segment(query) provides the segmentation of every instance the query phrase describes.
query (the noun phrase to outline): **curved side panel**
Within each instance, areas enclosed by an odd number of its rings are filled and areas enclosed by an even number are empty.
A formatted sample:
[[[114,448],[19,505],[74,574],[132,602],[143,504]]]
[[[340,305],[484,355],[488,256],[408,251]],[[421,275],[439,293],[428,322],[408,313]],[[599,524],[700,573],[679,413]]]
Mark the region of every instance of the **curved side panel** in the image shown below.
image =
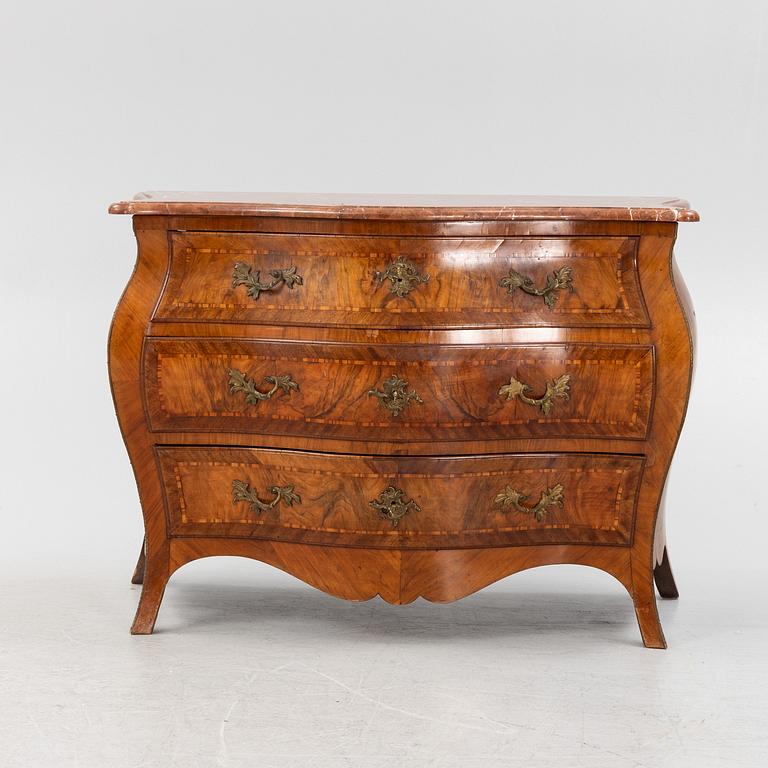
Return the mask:
[[[146,538],[146,559],[142,595],[131,632],[142,634],[151,632],[169,574],[169,557],[166,519],[161,485],[155,465],[152,442],[145,426],[141,386],[141,349],[146,328],[165,279],[168,265],[166,229],[145,228],[152,226],[152,220],[143,220],[141,229],[137,228],[138,258],[133,274],[115,312],[109,336],[108,351],[109,374],[117,417],[135,476],[143,512]]]
[[[697,329],[695,313],[690,295],[684,280],[677,266],[673,252],[671,252],[669,264],[670,268],[670,279],[673,285],[687,327],[690,344],[690,354],[689,379],[680,426],[681,428],[686,414],[693,378],[695,374]],[[658,512],[654,540],[653,566],[659,566],[664,559],[666,547],[666,530],[665,525],[666,503],[666,476]],[[673,451],[679,441],[681,429],[679,430]]]
[[[673,246],[676,234],[676,225],[670,225],[668,234],[650,234],[641,238],[638,260],[642,284],[652,322],[651,336],[657,356],[656,400],[647,444],[645,472],[639,496],[633,545],[631,550],[632,594],[644,643],[649,647],[664,648],[666,644],[659,621],[653,583],[653,571],[658,553],[663,553],[665,543],[663,525],[659,515],[666,478],[683,423],[690,390],[693,367],[693,339],[691,331],[691,309],[684,290],[680,293],[677,286],[673,257]]]

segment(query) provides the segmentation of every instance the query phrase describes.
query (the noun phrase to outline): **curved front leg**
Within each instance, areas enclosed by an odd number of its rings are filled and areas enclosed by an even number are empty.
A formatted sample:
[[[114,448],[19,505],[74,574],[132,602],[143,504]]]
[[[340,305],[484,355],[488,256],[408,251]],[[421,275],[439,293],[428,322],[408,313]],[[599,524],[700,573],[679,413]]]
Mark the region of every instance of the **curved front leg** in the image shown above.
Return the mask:
[[[155,441],[147,427],[143,405],[142,349],[152,313],[164,285],[168,264],[168,230],[134,220],[134,227],[139,247],[139,254],[133,274],[115,312],[109,338],[109,372],[116,412],[135,475],[143,514],[146,548],[143,569],[141,555],[132,581],[144,583],[131,631],[135,634],[147,634],[152,632],[162,596],[170,573],[169,560],[169,538],[163,498],[163,489],[154,459]]]
[[[639,558],[633,553],[631,560],[632,582],[632,597],[639,627],[645,647],[664,650],[667,646],[659,616],[654,588],[653,573],[650,556]]]
[[[170,575],[169,548],[167,542],[157,551],[147,547],[142,593],[131,629],[131,634],[152,634],[166,585]]]

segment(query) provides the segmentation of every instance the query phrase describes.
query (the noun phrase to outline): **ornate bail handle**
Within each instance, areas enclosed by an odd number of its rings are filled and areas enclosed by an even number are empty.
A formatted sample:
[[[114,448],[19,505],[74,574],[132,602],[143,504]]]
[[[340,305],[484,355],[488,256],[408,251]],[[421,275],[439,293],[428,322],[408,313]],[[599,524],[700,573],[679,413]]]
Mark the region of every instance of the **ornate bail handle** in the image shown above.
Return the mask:
[[[299,494],[294,492],[294,485],[282,486],[273,486],[268,489],[275,497],[269,502],[261,501],[258,497],[257,491],[250,486],[247,482],[236,479],[232,481],[232,499],[233,503],[244,502],[248,503],[252,512],[257,514],[273,508],[282,502],[289,506],[301,503],[301,498]]]
[[[428,282],[430,276],[420,274],[415,264],[401,255],[384,270],[375,272],[374,277],[375,282],[380,285],[386,280],[390,281],[389,291],[398,297],[403,298],[420,284]]]
[[[229,388],[232,393],[245,393],[245,402],[251,405],[256,405],[262,401],[271,399],[276,393],[280,389],[289,394],[291,390],[299,391],[299,387],[289,374],[264,377],[264,381],[272,384],[271,389],[264,393],[258,390],[254,381],[237,369],[229,369]]]
[[[409,511],[420,512],[422,508],[414,501],[406,498],[404,491],[393,486],[389,486],[380,493],[377,499],[370,501],[369,505],[378,511],[382,517],[388,520],[392,523],[392,528],[397,527],[400,521]]]
[[[511,376],[509,384],[502,386],[498,392],[498,396],[506,396],[507,400],[518,398],[523,402],[529,405],[538,407],[544,415],[548,415],[558,399],[569,400],[569,387],[570,375],[564,374],[546,384],[546,393],[541,398],[530,398],[525,393],[531,391],[530,387]]]
[[[249,264],[242,262],[237,262],[234,267],[232,282],[233,289],[241,285],[247,286],[247,295],[257,301],[262,291],[272,291],[284,284],[290,289],[297,285],[303,285],[303,279],[297,272],[297,268],[293,266],[283,269],[269,270],[270,282],[266,283],[260,282],[260,270],[256,270]]]
[[[557,299],[557,292],[562,289],[573,290],[572,272],[571,267],[565,266],[547,276],[545,287],[540,289],[536,288],[532,279],[510,268],[508,276],[503,278],[499,282],[499,286],[507,288],[510,296],[517,288],[530,295],[543,297],[546,306],[552,311]]]
[[[422,404],[424,400],[413,390],[407,392],[408,381],[401,379],[398,376],[394,375],[381,383],[382,391],[374,389],[368,391],[368,397],[373,396],[377,398],[382,406],[390,412],[394,417],[398,417],[403,410],[412,402]]]
[[[541,493],[539,500],[533,507],[525,506],[521,503],[529,497],[508,485],[505,490],[497,495],[494,503],[505,508],[511,507],[521,513],[529,515],[535,518],[537,522],[542,522],[548,507],[553,506],[563,506],[564,496],[563,485],[557,484]]]

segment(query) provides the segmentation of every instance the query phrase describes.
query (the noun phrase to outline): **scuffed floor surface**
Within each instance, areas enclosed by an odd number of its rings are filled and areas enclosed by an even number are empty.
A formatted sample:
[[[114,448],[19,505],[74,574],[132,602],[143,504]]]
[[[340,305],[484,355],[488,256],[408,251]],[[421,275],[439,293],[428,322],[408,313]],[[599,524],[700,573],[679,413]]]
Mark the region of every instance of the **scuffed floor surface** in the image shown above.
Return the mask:
[[[391,607],[378,600],[363,604],[339,602],[261,564],[226,559],[192,564],[171,579],[154,636],[133,638],[127,633],[140,588],[129,585],[130,563],[97,579],[65,575],[31,582],[17,577],[3,580],[0,637],[0,767],[11,768],[190,768],[214,766],[256,766],[260,768],[486,768],[496,766],[741,768],[768,765],[768,612],[762,583],[756,579],[681,578],[681,601],[660,603],[669,651],[643,650],[628,596],[608,576],[588,569],[552,568],[521,574],[456,604]]]

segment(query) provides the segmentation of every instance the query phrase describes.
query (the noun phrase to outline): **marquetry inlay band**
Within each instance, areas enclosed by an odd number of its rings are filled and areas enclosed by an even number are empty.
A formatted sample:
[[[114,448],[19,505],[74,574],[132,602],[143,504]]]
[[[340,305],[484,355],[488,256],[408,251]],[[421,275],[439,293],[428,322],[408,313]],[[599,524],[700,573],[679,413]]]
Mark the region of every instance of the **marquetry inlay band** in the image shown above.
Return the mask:
[[[563,484],[578,485],[579,476],[605,477],[606,484],[612,484],[611,475],[617,478],[611,525],[605,526],[592,525],[592,529],[610,532],[621,532],[621,521],[627,517],[626,503],[632,501],[631,486],[626,485],[631,469],[626,467],[611,469],[603,467],[564,467],[558,468],[525,468],[514,471],[515,478],[526,478],[526,484],[544,481],[551,484],[550,491],[562,490]],[[438,530],[398,531],[399,536],[417,535],[437,537],[446,535],[526,532],[532,530],[568,530],[574,528],[574,524],[566,519],[551,521],[545,519],[537,520],[535,514],[526,513],[524,517],[532,522],[527,523],[522,520],[514,524],[504,521],[492,527],[466,527],[460,530]],[[173,464],[174,485],[182,523],[189,524],[182,474],[184,469],[225,468],[246,473],[265,469],[265,465],[245,462],[202,461],[178,461]],[[422,507],[396,486],[391,485],[369,504],[393,523],[395,528],[408,511],[420,512]],[[384,472],[344,472],[345,479],[399,482],[413,480],[452,480],[458,476],[450,473]],[[389,531],[373,528],[355,528],[280,521],[278,526],[292,529],[365,535],[388,535]],[[293,465],[270,464],[267,468],[271,475],[336,479],[340,476],[336,470],[298,469]],[[489,478],[510,479],[509,470],[490,470],[474,472],[463,472],[459,477],[468,479]],[[273,486],[269,489],[275,496],[268,504],[260,501],[255,510],[256,514],[278,505],[280,486]],[[258,516],[243,518],[236,522],[249,525],[274,525],[276,521]],[[243,482],[243,490],[249,497],[237,500],[250,502],[259,495]],[[498,498],[506,494],[505,490],[489,503],[489,508],[507,506]],[[196,523],[215,525],[224,521],[215,518],[205,519],[197,518]],[[298,497],[286,504],[301,503],[301,496],[294,494]],[[295,486],[287,486],[281,490],[293,492]],[[520,495],[517,502],[524,502],[527,497]],[[393,509],[391,516],[381,509]]]

